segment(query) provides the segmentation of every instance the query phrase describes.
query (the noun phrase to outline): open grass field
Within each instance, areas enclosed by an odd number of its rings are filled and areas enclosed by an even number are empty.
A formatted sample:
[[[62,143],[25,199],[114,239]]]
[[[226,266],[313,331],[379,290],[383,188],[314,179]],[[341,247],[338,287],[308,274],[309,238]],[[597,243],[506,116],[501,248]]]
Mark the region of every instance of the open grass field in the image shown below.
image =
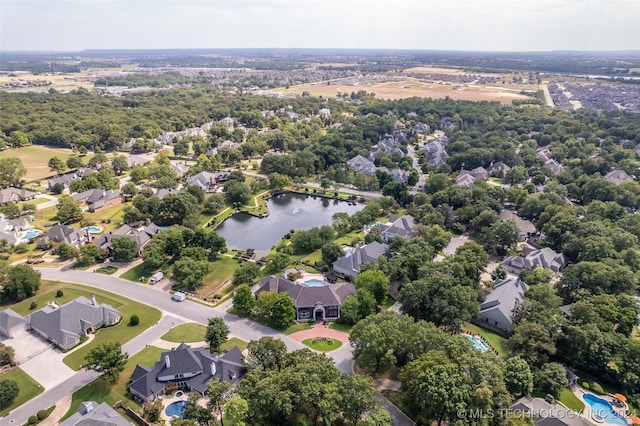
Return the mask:
[[[4,380],[13,380],[18,384],[19,392],[16,398],[11,405],[0,410],[0,417],[4,416],[4,415],[35,397],[44,391],[44,388],[29,376],[29,375],[19,368],[15,368],[0,377]]]
[[[204,341],[204,337],[206,332],[206,328],[204,325],[195,323],[184,323],[172,328],[171,330],[164,334],[161,338],[166,341],[180,343],[191,343]]]
[[[583,402],[579,400],[573,392],[568,388],[564,388],[561,392],[558,400],[568,408],[579,413],[582,413],[585,407]]]
[[[67,158],[74,153],[69,149],[53,148],[37,145],[32,145],[19,148],[13,148],[0,152],[0,158],[5,158],[16,157],[20,159],[27,170],[27,173],[23,179],[27,182],[48,177],[54,174],[48,167],[48,161],[55,156],[66,162]],[[90,154],[83,157],[83,161],[88,161]],[[28,185],[26,189],[31,189]]]
[[[141,411],[140,406],[127,397],[127,388],[131,375],[137,364],[152,367],[166,349],[151,346],[146,348],[129,358],[124,370],[120,374],[118,381],[112,385],[101,378],[99,378],[81,388],[72,394],[72,401],[70,409],[61,420],[68,418],[76,411],[82,401],[86,401],[107,402],[110,406],[120,399],[125,404],[137,411]]]
[[[197,290],[197,293],[204,296],[211,296],[216,293],[222,283],[232,276],[239,264],[236,260],[228,256],[220,255],[216,260],[210,263],[212,270],[204,279],[204,285]]]

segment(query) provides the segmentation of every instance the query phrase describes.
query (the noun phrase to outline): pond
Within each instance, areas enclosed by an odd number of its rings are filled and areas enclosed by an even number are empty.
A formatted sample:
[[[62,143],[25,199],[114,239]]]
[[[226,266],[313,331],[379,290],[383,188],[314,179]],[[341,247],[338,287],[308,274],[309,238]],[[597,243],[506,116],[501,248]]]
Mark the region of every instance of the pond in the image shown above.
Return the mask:
[[[216,231],[225,238],[228,249],[255,249],[258,256],[264,256],[271,248],[277,242],[292,229],[297,230],[306,230],[324,225],[331,225],[333,213],[344,212],[350,215],[364,208],[364,204],[351,205],[347,202],[291,193],[285,193],[273,197],[267,201],[270,215],[264,218],[259,218],[243,213],[237,213],[231,216],[217,227]]]

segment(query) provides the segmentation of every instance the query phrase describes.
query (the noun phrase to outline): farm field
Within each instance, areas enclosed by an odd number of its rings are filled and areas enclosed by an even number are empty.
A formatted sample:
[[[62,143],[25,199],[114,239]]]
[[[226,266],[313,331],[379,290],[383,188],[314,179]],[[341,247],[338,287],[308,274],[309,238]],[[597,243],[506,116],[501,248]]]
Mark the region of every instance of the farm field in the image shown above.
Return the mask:
[[[8,149],[4,151],[0,152],[0,159],[14,157],[20,158],[27,171],[27,173],[23,179],[27,182],[48,177],[54,174],[48,167],[48,162],[52,157],[56,156],[65,162],[74,153],[69,149],[53,148],[37,145],[24,146],[26,147]],[[85,163],[92,156],[88,154],[82,158]],[[26,189],[31,189],[28,185]]]

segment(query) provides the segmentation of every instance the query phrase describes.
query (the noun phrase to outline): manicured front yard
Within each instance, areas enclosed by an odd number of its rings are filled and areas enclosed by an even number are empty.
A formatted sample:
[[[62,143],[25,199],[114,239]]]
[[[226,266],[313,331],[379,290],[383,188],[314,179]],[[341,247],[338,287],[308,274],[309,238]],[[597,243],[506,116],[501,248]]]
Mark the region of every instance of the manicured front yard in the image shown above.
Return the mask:
[[[206,327],[204,325],[195,323],[184,323],[172,328],[171,330],[164,334],[161,338],[166,341],[180,343],[187,343],[200,342],[204,341],[206,331]]]
[[[282,331],[283,334],[285,334],[289,335],[299,331],[307,330],[312,328],[312,324],[307,322],[307,323],[302,322],[304,323],[299,323],[290,325],[290,326],[283,330]]]
[[[204,279],[204,285],[197,289],[197,293],[206,296],[211,296],[217,292],[221,284],[231,277],[232,277],[239,264],[236,260],[230,257],[222,255],[219,255],[216,260],[210,263],[211,271]]]
[[[240,351],[244,351],[248,346],[248,342],[236,337],[232,337],[224,343],[220,345],[220,349],[221,351],[234,349],[233,348],[233,347],[238,346],[238,347]]]
[[[564,388],[560,394],[559,401],[563,404],[568,408],[581,414],[585,407],[583,402],[579,400],[573,392],[568,388]]]
[[[114,266],[104,266],[106,267],[101,267],[96,269],[95,272],[104,274],[111,275],[118,271],[118,268]]]
[[[125,404],[137,411],[141,411],[141,407],[132,400],[128,398],[127,391],[127,386],[131,376],[137,364],[152,367],[166,349],[151,346],[130,357],[124,370],[120,374],[118,381],[113,386],[101,378],[99,378],[76,391],[72,395],[72,401],[70,409],[61,420],[63,420],[74,414],[81,402],[86,401],[107,402],[110,406],[120,399]]]
[[[4,416],[4,415],[35,397],[44,391],[44,388],[29,376],[29,375],[19,368],[15,368],[0,377],[3,380],[13,380],[18,384],[19,392],[16,398],[11,405],[1,410],[0,411],[0,417]]]
[[[329,328],[344,332],[348,334],[350,334],[352,330],[353,326],[345,323],[339,323],[335,321],[331,321],[330,323],[329,321]]]
[[[507,340],[503,337],[490,331],[482,328],[473,324],[467,324],[464,329],[472,333],[478,334],[484,338],[497,352],[499,356],[505,358],[509,355],[505,344]]]
[[[315,337],[317,338],[306,339],[302,341],[303,344],[313,349],[324,352],[331,351],[339,348],[343,344],[338,340],[334,339],[325,337]]]
[[[119,276],[121,278],[136,282],[140,282],[140,278],[146,275],[147,275],[144,268],[144,266],[141,262],[141,264],[135,266],[131,268]]]

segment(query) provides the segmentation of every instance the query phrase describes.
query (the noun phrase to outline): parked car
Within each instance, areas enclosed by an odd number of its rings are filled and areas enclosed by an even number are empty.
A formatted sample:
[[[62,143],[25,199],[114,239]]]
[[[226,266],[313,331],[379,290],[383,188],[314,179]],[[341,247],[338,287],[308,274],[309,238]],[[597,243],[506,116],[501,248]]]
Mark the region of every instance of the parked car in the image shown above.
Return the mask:
[[[180,302],[184,301],[186,299],[186,295],[184,293],[180,292],[175,292],[172,296],[172,300],[174,300]]]

